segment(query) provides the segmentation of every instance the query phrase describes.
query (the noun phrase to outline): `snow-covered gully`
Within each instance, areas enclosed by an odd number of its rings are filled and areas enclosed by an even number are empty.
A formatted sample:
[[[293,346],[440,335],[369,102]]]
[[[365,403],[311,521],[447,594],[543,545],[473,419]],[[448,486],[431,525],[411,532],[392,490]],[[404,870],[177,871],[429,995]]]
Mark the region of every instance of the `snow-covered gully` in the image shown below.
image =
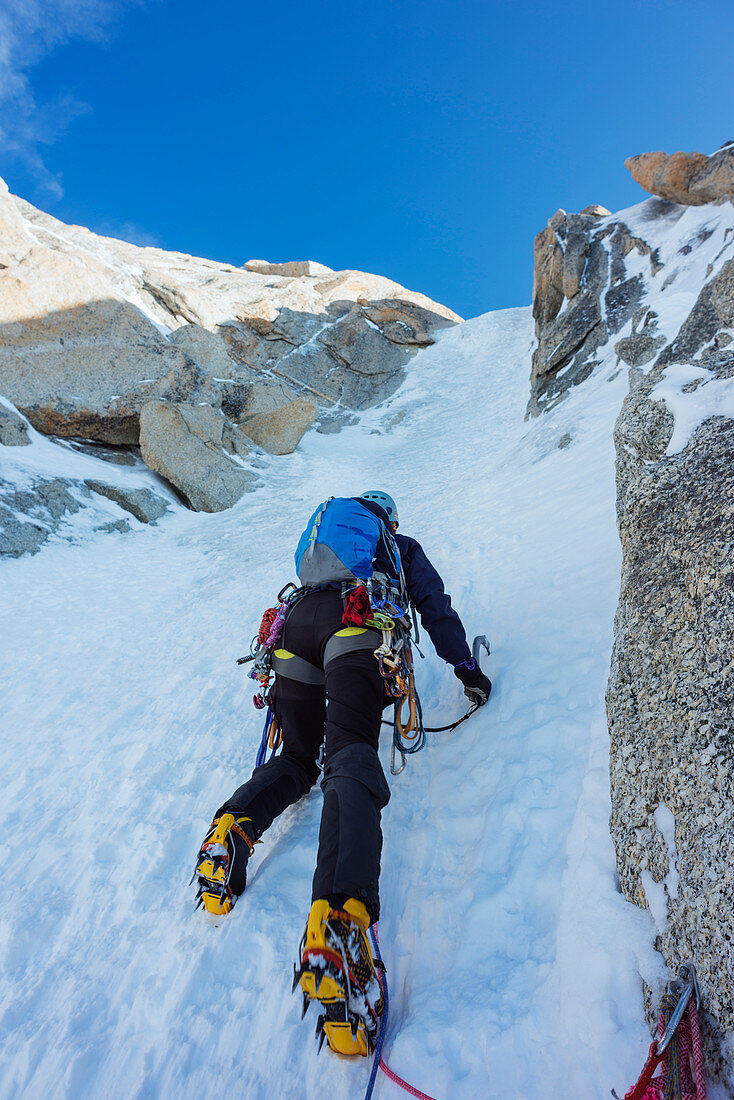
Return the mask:
[[[415,358],[400,393],[338,435],[308,434],[295,456],[268,464],[266,486],[219,515],[178,511],[155,529],[48,546],[39,555],[3,565],[2,635],[13,639],[2,675],[3,860],[0,1096],[17,1097],[355,1097],[363,1094],[371,1066],[315,1053],[311,1021],[289,995],[292,966],[308,908],[321,798],[318,788],[280,819],[252,858],[249,887],[228,920],[216,924],[193,912],[192,861],[212,811],[251,770],[261,730],[245,676],[235,663],[275,594],[293,574],[292,552],[305,519],[319,499],[384,484],[398,498],[403,529],[419,538],[442,573],[469,633],[491,637],[492,703],[452,735],[437,734],[396,780],[384,818],[381,942],[390,980],[391,1018],[384,1049],[390,1064],[413,1084],[439,1098],[589,1098],[625,1090],[638,1075],[649,1041],[643,1018],[640,972],[653,984],[661,979],[652,918],[621,899],[607,824],[609,805],[604,699],[621,556],[615,529],[612,427],[626,388],[626,375],[607,362],[550,414],[524,422],[532,331],[530,311],[492,313],[451,329]],[[436,726],[462,713],[462,694],[451,672],[430,651],[416,672],[426,718]],[[395,1084],[378,1078],[375,1097],[398,1096]]]

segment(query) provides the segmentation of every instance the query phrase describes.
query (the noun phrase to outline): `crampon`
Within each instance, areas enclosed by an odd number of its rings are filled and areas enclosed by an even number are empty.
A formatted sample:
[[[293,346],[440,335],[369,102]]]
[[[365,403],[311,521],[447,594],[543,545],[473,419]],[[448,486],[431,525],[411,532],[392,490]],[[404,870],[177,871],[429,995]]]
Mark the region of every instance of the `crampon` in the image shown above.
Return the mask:
[[[319,1052],[326,1040],[332,1050],[340,1054],[367,1056],[375,1050],[384,1003],[375,969],[375,963],[365,933],[369,920],[364,904],[350,898],[342,910],[331,909],[327,900],[318,900],[312,905],[306,930],[300,945],[300,967],[294,967],[293,992],[300,986],[303,996],[303,1016],[313,1000],[318,1000],[323,1009],[317,1020],[316,1033]]]
[[[225,813],[213,821],[198,854],[192,881],[196,878],[198,883],[196,909],[202,904],[208,913],[219,916],[229,913],[246,883],[246,864],[253,847],[253,841],[242,826],[249,818],[236,819],[231,813]]]

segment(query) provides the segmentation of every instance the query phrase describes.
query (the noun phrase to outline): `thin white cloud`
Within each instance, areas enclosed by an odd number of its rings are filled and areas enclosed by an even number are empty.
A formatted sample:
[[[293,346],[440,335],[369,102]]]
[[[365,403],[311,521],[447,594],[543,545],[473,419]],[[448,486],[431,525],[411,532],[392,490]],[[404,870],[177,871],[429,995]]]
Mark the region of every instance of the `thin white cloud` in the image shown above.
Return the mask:
[[[0,153],[3,157],[16,160],[34,177],[41,189],[56,197],[63,195],[60,177],[47,168],[41,148],[58,140],[75,119],[91,110],[89,105],[62,91],[53,99],[44,103],[37,102],[30,74],[34,66],[56,49],[75,38],[102,42],[106,40],[115,20],[123,11],[142,0],[0,0]]]
[[[102,236],[109,237],[142,247],[162,247],[161,239],[135,223],[128,221],[117,221],[109,219],[93,222],[90,227],[94,232]]]

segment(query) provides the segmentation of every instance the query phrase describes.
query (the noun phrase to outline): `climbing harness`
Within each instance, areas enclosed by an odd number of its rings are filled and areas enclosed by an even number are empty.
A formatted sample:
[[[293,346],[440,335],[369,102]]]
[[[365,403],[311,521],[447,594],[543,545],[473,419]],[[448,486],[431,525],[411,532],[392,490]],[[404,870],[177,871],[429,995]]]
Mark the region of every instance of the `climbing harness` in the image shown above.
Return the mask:
[[[268,609],[264,612],[258,634],[253,638],[249,654],[238,659],[238,665],[253,663],[248,676],[259,683],[259,689],[253,696],[253,704],[258,711],[267,708],[261,741],[257,753],[255,766],[259,767],[274,756],[282,742],[282,730],[270,703],[271,678],[278,660],[277,653],[282,652],[285,658],[290,658],[300,664],[302,659],[275,648],[280,637],[288,612],[306,592],[290,582],[278,594],[276,606]],[[302,662],[309,669],[307,662]]]
[[[389,1008],[389,999],[386,969],[380,953],[379,940],[376,926],[371,924],[370,929],[376,972],[384,1000],[384,1007],[382,1015],[379,1034],[375,1049],[372,1068],[364,1100],[371,1100],[378,1068],[382,1070],[392,1081],[419,1100],[434,1100],[430,1096],[411,1085],[390,1069],[381,1054],[388,1022]]]
[[[427,733],[451,732],[473,715],[481,704],[475,703],[455,722],[439,727],[425,727],[420,699],[416,688],[412,650],[419,637],[415,607],[408,602],[402,577],[399,592],[379,576],[362,583],[343,582],[341,586],[344,604],[343,627],[335,632],[325,646],[323,660],[324,668],[336,657],[352,651],[373,649],[383,679],[386,696],[394,700],[392,720],[382,720],[393,729],[390,766],[391,774],[398,775],[405,769],[408,757],[424,748]],[[297,602],[312,590],[289,582],[279,593],[276,606],[264,611],[258,634],[252,641],[249,655],[239,658],[238,665],[253,663],[249,674],[260,686],[252,698],[256,709],[267,709],[255,766],[259,767],[274,756],[282,743],[282,730],[270,703],[271,680],[274,673],[304,683],[322,686],[325,682],[324,670],[278,645],[286,618]],[[477,661],[480,648],[491,649],[485,635],[475,637],[472,647],[473,658]]]
[[[636,1085],[625,1094],[624,1100],[706,1100],[707,1092],[704,1061],[699,1022],[700,992],[693,963],[688,960],[679,967],[677,979],[669,982],[662,1003],[662,1009],[658,1023],[658,1038],[652,1041],[647,1060]],[[662,1073],[658,1076],[653,1075],[662,1062]],[[612,1089],[612,1096],[619,1100],[616,1092]]]
[[[426,742],[420,699],[416,690],[411,643],[411,623],[407,610],[403,610],[387,593],[378,593],[371,598],[373,610],[371,618],[365,619],[365,626],[382,631],[382,641],[375,651],[387,696],[395,699],[392,723],[393,731],[390,768],[393,775],[399,775],[406,766],[407,756],[421,750]],[[396,767],[397,753],[401,759],[400,767]],[[415,612],[413,607],[413,618],[416,629]]]

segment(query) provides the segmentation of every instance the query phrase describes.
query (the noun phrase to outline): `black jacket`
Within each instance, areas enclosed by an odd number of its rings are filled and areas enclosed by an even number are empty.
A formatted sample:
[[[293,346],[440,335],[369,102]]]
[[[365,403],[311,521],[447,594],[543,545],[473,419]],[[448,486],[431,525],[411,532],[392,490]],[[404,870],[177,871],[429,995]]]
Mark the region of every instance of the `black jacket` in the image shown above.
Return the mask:
[[[397,532],[395,536],[400,552],[408,594],[420,615],[421,622],[431,639],[437,654],[445,661],[455,666],[472,658],[462,622],[452,606],[450,596],[446,593],[441,577],[426,555],[418,541]]]
[[[396,532],[394,537],[400,552],[402,565],[409,597],[420,615],[422,625],[429,635],[437,653],[443,660],[455,666],[470,660],[471,654],[462,622],[451,604],[450,596],[446,593],[441,576],[429,560],[418,541]],[[355,498],[362,505],[383,521],[388,532],[392,531],[389,515],[375,501]],[[387,572],[387,563],[378,561],[379,567]]]

